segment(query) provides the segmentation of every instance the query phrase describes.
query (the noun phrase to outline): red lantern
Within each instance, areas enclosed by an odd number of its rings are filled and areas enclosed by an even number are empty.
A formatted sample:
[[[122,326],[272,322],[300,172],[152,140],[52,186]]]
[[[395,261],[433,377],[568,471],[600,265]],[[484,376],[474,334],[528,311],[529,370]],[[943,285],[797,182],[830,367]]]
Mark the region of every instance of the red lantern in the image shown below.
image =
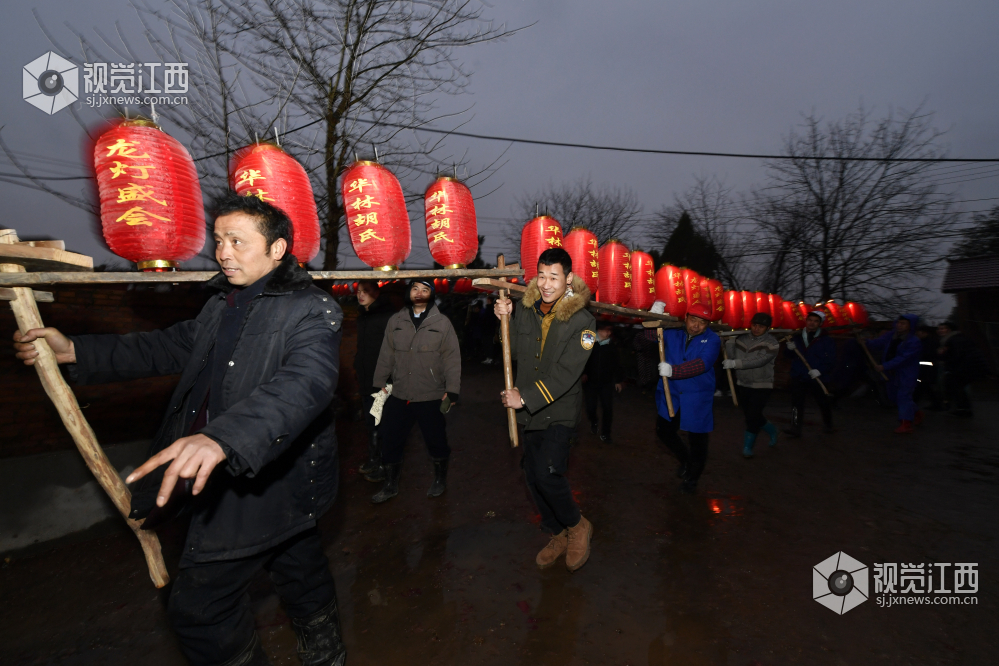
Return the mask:
[[[630,260],[631,264],[632,286],[631,298],[625,303],[626,308],[648,310],[656,299],[654,260],[648,253],[636,250],[631,252]]]
[[[375,162],[358,161],[348,168],[342,178],[341,189],[347,225],[355,252],[364,263],[378,270],[395,270],[409,255],[411,248],[410,222],[402,189],[396,177],[385,167]]]
[[[848,326],[850,323],[843,308],[841,308],[835,301],[829,300],[823,307],[836,326]]]
[[[723,318],[725,309],[724,298],[724,288],[722,284],[719,280],[711,278],[702,278],[700,283],[701,289],[701,302],[708,305],[712,313],[711,321],[717,321]]]
[[[691,269],[683,268],[682,273],[684,283],[685,295],[687,299],[687,308],[689,309],[692,305],[703,302],[700,285],[702,277],[697,273]]]
[[[739,329],[744,328],[743,316],[742,297],[741,292],[735,291],[724,291],[724,310],[721,321],[733,329]]]
[[[793,303],[789,301],[785,301],[781,303],[782,313],[782,319],[781,323],[783,328],[794,330],[799,330],[804,327],[805,317],[799,308]]]
[[[598,281],[598,302],[621,305],[630,301],[632,290],[632,276],[630,262],[630,253],[627,247],[620,240],[612,239],[599,249],[599,264],[602,268]]]
[[[783,317],[783,307],[782,309],[783,300],[780,296],[773,294],[768,294],[770,312],[773,320],[773,326],[778,327]]]
[[[742,291],[743,317],[743,328],[747,329],[750,327],[752,318],[757,312],[757,301],[755,292]]]
[[[524,274],[525,282],[529,282],[537,276],[537,269],[538,259],[545,250],[555,247],[563,247],[563,237],[561,227],[557,220],[548,216],[539,216],[526,223],[522,230],[520,259]]]
[[[577,226],[572,228],[563,240],[563,247],[569,254],[572,261],[573,273],[584,281],[592,294],[596,294],[598,289],[599,261],[598,241],[596,235],[585,228]]]
[[[666,264],[658,270],[655,277],[656,299],[665,303],[665,314],[678,318],[683,318],[686,313],[687,304],[683,276],[683,270],[675,266]]]
[[[309,178],[303,167],[280,147],[269,143],[258,143],[236,150],[229,166],[229,181],[231,189],[243,196],[256,196],[282,210],[291,219],[293,235],[291,252],[301,264],[305,264],[316,257],[320,248],[320,229],[316,204]]]
[[[464,184],[454,178],[446,177],[438,177],[425,192],[425,216],[427,237],[430,252],[436,262],[450,269],[463,268],[474,260],[478,250],[477,224],[472,194]]]
[[[442,296],[447,294],[449,290],[449,284],[447,278],[435,278],[433,281],[435,288],[436,293]]]
[[[843,308],[849,323],[861,326],[866,326],[869,321],[869,317],[865,307],[861,304],[848,301]]]
[[[461,293],[467,293],[473,290],[472,278],[463,277],[465,278],[458,278],[453,285],[452,292],[456,294]]]
[[[807,319],[809,313],[815,310],[815,308],[809,306],[803,301],[798,301],[797,307],[803,319]]]
[[[205,228],[204,205],[197,173],[192,158],[182,144],[159,129],[156,124],[146,120],[123,120],[99,137],[94,147],[94,162],[99,193],[103,234],[111,251],[135,263],[140,270],[169,270],[200,252],[205,245]]]
[[[756,306],[756,311],[773,315],[770,304],[769,295],[763,292],[755,292]]]

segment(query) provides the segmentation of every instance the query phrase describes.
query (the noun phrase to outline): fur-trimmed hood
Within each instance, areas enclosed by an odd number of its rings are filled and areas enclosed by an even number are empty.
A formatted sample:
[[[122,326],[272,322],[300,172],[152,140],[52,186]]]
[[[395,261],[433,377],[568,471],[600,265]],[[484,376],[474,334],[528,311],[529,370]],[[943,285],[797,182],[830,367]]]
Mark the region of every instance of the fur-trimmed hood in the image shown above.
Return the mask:
[[[313,284],[313,279],[306,269],[299,266],[297,258],[292,254],[286,254],[265,285],[263,294],[277,295],[305,289]],[[224,274],[220,272],[209,280],[206,284],[227,294],[234,289]]]
[[[591,298],[591,292],[582,279],[574,275],[571,287],[573,295],[569,297],[563,296],[555,307],[555,316],[559,321],[566,322],[577,312],[586,307]],[[522,298],[522,306],[530,310],[541,296],[537,283],[537,278],[533,278],[527,286]]]

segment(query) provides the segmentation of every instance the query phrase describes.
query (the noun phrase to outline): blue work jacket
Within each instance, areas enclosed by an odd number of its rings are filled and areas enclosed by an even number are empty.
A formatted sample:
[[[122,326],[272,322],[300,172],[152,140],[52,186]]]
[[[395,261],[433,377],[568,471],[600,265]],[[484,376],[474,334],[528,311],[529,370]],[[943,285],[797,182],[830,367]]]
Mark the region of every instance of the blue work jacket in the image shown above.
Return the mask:
[[[684,362],[700,358],[704,363],[705,371],[698,375],[684,379],[668,379],[674,410],[680,414],[680,429],[688,432],[704,433],[713,431],[713,401],[716,388],[714,365],[720,352],[721,341],[718,335],[709,329],[687,342],[687,335],[684,328],[664,330],[664,344],[666,360],[670,365],[678,365]],[[666,403],[662,380],[657,383],[656,397],[657,413],[665,419],[670,420]]]

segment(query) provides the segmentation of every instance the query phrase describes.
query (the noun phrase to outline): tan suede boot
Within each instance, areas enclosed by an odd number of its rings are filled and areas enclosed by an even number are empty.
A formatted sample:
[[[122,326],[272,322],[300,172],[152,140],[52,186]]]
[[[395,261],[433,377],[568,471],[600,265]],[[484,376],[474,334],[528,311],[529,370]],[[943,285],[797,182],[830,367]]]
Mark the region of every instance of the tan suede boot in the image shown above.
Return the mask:
[[[549,542],[538,554],[536,558],[536,563],[540,569],[544,569],[553,565],[566,551],[568,542],[567,531],[563,530],[561,533],[552,535]]]
[[[576,526],[568,528],[568,544],[566,550],[566,567],[571,573],[584,565],[590,554],[590,542],[593,531],[592,525],[586,518],[581,516],[579,523]]]

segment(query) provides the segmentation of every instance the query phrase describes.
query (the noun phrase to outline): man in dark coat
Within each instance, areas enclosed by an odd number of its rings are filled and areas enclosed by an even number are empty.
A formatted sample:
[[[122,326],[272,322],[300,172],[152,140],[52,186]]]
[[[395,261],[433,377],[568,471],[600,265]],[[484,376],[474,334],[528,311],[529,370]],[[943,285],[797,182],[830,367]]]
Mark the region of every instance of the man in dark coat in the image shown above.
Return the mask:
[[[937,327],[940,340],[939,356],[943,361],[944,376],[943,380],[946,397],[952,414],[960,417],[969,418],[973,416],[972,405],[968,391],[968,385],[975,379],[984,375],[986,371],[984,359],[975,346],[974,342],[960,331],[958,324],[952,321],[945,321]]]
[[[381,296],[377,281],[364,279],[357,284],[357,298],[359,309],[357,321],[357,344],[354,366],[369,436],[368,459],[358,470],[363,475],[369,475],[377,472],[381,465],[379,439],[379,427],[370,411],[374,400],[372,396],[378,389],[374,387],[373,378],[388,321],[395,312],[389,301]]]
[[[826,316],[821,310],[814,310],[807,315],[804,329],[794,336],[786,344],[785,354],[792,359],[791,372],[792,411],[790,428],[783,431],[793,437],[801,437],[804,418],[804,410],[806,395],[811,394],[819,406],[823,421],[823,433],[833,433],[833,427],[830,400],[816,380],[823,375],[829,375],[834,367],[837,352],[835,342],[820,328]],[[799,348],[812,369],[807,369],[794,351]]]
[[[614,326],[611,322],[603,320],[596,323],[597,342],[594,346],[584,370],[583,383],[587,416],[591,424],[591,433],[598,434],[601,441],[611,444],[611,427],[613,420],[613,408],[614,392],[622,392],[623,386],[621,379],[621,365],[613,335]],[[600,427],[598,431],[598,404],[601,410]]]
[[[876,366],[877,371],[885,373],[888,377],[887,392],[890,401],[897,406],[900,424],[894,431],[899,434],[909,434],[914,432],[914,424],[918,425],[922,422],[923,414],[917,407],[913,398],[919,373],[922,345],[915,333],[918,323],[918,316],[909,314],[900,316],[893,331],[889,331],[866,343],[871,350],[882,354],[881,363]]]
[[[283,212],[260,199],[228,193],[216,201],[213,233],[221,272],[207,283],[222,293],[212,296],[196,318],[162,330],[124,335],[65,336],[55,329],[36,329],[15,337],[18,356],[30,365],[37,353],[30,341],[43,336],[78,383],[89,384],[175,374],[182,375],[151,448],[152,457],[125,480],[134,483],[131,518],[139,519],[181,503],[192,513],[179,573],[172,585],[167,611],[185,656],[194,665],[256,666],[269,663],[261,648],[246,592],[259,569],[268,570],[297,634],[300,663],[311,666],[342,665],[345,659],[333,581],[316,526],[318,518],[333,504],[337,488],[337,446],[330,403],[338,378],[342,312],[332,297],[317,288],[291,252],[291,223]]]
[[[433,499],[444,493],[451,449],[448,445],[445,415],[459,399],[461,372],[461,354],[456,333],[449,318],[442,314],[435,303],[435,288],[431,279],[416,279],[411,282],[409,294],[410,305],[392,316],[389,320],[377,362],[373,381],[376,388],[382,390],[391,382],[392,388],[383,408],[381,432],[383,437],[381,474],[365,476],[370,481],[384,480],[384,485],[372,498],[373,503],[382,503],[396,496],[405,445],[414,423],[418,423],[433,464],[434,479],[427,495]]]
[[[515,388],[500,392],[503,406],[517,410],[517,422],[524,426],[524,453],[521,463],[529,490],[541,515],[541,528],[551,534],[549,542],[536,556],[536,564],[542,569],[552,566],[564,553],[567,570],[574,571],[583,566],[589,557],[593,526],[581,513],[566,476],[571,445],[575,438],[583,400],[581,377],[596,340],[594,317],[586,309],[591,294],[582,279],[572,273],[572,260],[567,251],[556,247],[542,252],[537,263],[538,274],[527,286],[518,309],[509,298],[497,300],[494,309],[496,316],[513,315],[510,325],[510,344],[513,359],[518,362]]]

